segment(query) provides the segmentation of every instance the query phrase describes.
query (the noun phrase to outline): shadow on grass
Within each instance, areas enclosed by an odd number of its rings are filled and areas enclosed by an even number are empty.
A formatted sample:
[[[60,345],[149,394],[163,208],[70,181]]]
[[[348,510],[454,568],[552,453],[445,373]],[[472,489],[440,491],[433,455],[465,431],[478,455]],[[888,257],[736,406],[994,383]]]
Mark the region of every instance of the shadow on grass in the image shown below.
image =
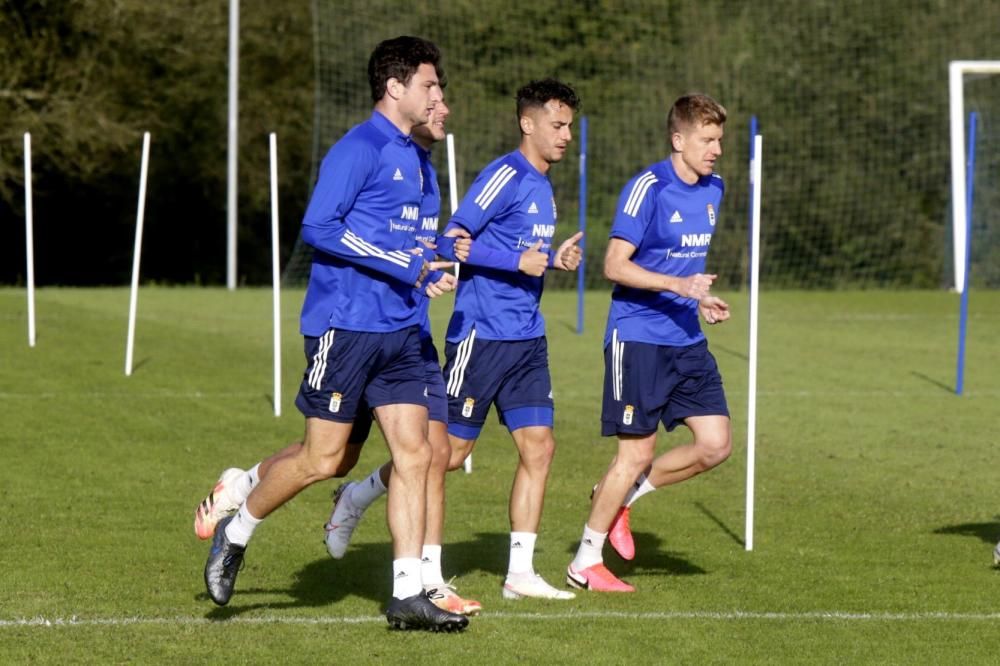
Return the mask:
[[[681,553],[662,550],[662,539],[655,534],[643,532],[633,532],[636,553],[633,561],[626,561],[619,558],[612,548],[608,548],[606,552],[611,552],[611,559],[621,561],[621,568],[613,567],[625,577],[638,570],[645,572],[656,571],[678,576],[697,575],[704,575],[709,572],[683,557]]]
[[[253,570],[241,572],[230,606],[212,608],[206,615],[206,619],[223,621],[245,613],[263,609],[272,610],[329,606],[351,596],[372,600],[384,605],[391,597],[392,548],[389,542],[352,545],[342,561],[323,557],[307,564],[295,574],[291,587],[270,589],[252,586]],[[446,544],[443,557],[446,577],[463,575],[480,570],[503,575],[506,571],[509,548],[509,535],[505,533],[477,533],[475,540]],[[253,600],[261,595],[272,598],[276,595],[286,595],[293,598],[289,601],[257,603]],[[209,601],[208,595],[203,592],[195,596],[200,601]]]
[[[721,530],[738,544],[745,547],[745,540],[737,534],[731,529],[720,519],[712,513],[709,509],[699,502],[695,502],[695,506],[704,514],[718,526]]]
[[[949,393],[954,393],[955,389],[953,386],[944,383],[919,372],[911,371],[912,375],[924,381]]]
[[[711,348],[712,353],[722,352],[745,361],[749,360],[747,354],[729,348],[723,345],[713,344]]]
[[[635,545],[635,558],[630,561],[622,559],[608,543],[604,549],[605,561],[616,574],[625,577],[640,570],[644,573],[653,572],[661,572],[673,575],[706,575],[707,571],[683,557],[681,553],[666,551],[661,548],[662,540],[659,536],[651,533],[632,531]],[[576,554],[578,542],[569,543],[566,549],[571,558]]]
[[[1000,540],[1000,515],[994,522],[977,523],[967,523],[955,525],[945,526],[934,530],[934,534],[954,535],[975,537],[986,543],[993,544]]]

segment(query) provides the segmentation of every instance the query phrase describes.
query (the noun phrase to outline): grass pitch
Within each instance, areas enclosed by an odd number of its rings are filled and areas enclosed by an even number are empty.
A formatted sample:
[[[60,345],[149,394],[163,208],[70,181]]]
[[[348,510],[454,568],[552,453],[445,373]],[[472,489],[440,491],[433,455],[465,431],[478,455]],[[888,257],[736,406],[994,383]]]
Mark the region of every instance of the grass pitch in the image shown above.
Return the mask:
[[[369,512],[344,560],[331,560],[321,542],[334,481],[311,487],[268,520],[254,538],[231,605],[216,609],[203,592],[202,571],[208,547],[191,533],[192,511],[225,466],[248,466],[301,435],[302,420],[292,403],[304,362],[296,325],[302,292],[284,293],[283,417],[272,414],[270,292],[150,288],[140,291],[134,376],[124,377],[127,290],[40,289],[37,295],[38,344],[28,348],[24,291],[0,289],[0,500],[0,663],[216,663],[425,663],[860,663],[994,663],[1000,650],[1000,572],[991,568],[991,547],[1000,537],[1000,442],[996,433],[1000,381],[1000,293],[972,293],[965,396],[954,395],[958,297],[940,292],[764,292],[761,296],[755,550],[744,552],[747,374],[746,297],[729,293],[735,319],[707,330],[723,374],[733,416],[735,451],[730,462],[703,476],[643,498],[632,511],[638,556],[627,564],[608,551],[607,565],[640,589],[635,595],[580,594],[573,602],[503,601],[499,592],[507,559],[506,502],[516,454],[507,434],[491,419],[473,455],[474,472],[450,475],[444,566],[463,594],[483,601],[484,612],[462,636],[390,632],[380,612],[390,593],[391,555],[381,502]],[[576,335],[575,293],[549,292],[544,297],[555,392],[558,448],[535,560],[539,573],[560,586],[586,517],[589,491],[614,452],[613,440],[598,437],[606,293],[588,293],[585,334]],[[385,459],[385,447],[377,436],[368,444],[354,476],[359,478]],[[433,308],[439,343],[450,306],[448,298]],[[685,441],[685,430],[661,436],[660,449]]]

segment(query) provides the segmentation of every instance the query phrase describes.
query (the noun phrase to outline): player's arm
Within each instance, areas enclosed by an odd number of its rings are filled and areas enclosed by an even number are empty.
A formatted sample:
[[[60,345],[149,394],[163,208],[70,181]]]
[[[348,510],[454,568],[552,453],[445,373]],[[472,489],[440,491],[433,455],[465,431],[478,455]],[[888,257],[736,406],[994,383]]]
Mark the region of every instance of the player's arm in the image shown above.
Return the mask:
[[[304,242],[321,251],[342,259],[354,265],[367,268],[408,285],[420,286],[422,273],[427,274],[424,256],[400,250],[390,250],[379,247],[349,228],[345,220],[367,180],[375,170],[378,158],[374,151],[359,150],[344,143],[338,143],[323,160],[319,178],[302,223],[302,237]]]
[[[707,324],[716,324],[728,320],[730,317],[729,305],[721,299],[715,296],[709,295],[700,299],[698,307],[700,314]]]
[[[550,255],[540,250],[542,240],[537,240],[532,246],[521,252],[489,247],[483,243],[467,239],[471,241],[468,247],[467,256],[464,260],[458,259],[465,264],[514,273],[520,272],[537,277],[543,275],[547,267],[551,265]],[[444,235],[455,234],[468,234],[468,231],[456,223],[449,223]]]
[[[432,262],[429,266],[429,271],[426,277],[423,281],[424,286],[423,291],[428,297],[433,298],[454,290],[457,286],[457,280],[454,275],[448,272],[443,272],[443,269],[447,269],[453,266],[453,262]]]
[[[700,300],[709,295],[709,290],[716,275],[699,273],[685,277],[670,276],[648,270],[635,263],[632,259],[637,248],[634,244],[621,238],[612,237],[609,241],[604,264],[604,274],[607,279],[622,286],[659,292],[670,291],[682,297]]]
[[[466,262],[471,244],[471,235],[462,227],[456,226],[449,229],[437,236],[433,247],[439,256],[449,261],[456,262]]]
[[[565,271],[573,271],[577,269],[582,259],[582,250],[578,244],[585,234],[581,231],[578,232],[563,242],[556,251],[550,257],[550,266]]]
[[[539,251],[540,241],[522,252],[489,247],[472,239],[480,234],[492,220],[512,205],[517,193],[517,184],[509,182],[511,178],[503,179],[503,169],[491,173],[483,172],[477,178],[449,222],[444,232],[444,237],[463,237],[471,240],[467,256],[463,261],[458,255],[449,257],[470,265],[514,273],[521,272],[534,276],[541,276],[549,264],[549,254]]]

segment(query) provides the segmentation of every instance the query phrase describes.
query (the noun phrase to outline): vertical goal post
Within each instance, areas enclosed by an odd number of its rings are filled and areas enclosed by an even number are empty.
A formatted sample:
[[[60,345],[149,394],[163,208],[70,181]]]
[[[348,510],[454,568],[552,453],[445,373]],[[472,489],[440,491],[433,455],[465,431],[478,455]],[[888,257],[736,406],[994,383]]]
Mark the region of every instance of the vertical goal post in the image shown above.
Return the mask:
[[[967,277],[966,244],[969,212],[966,197],[968,175],[966,170],[965,157],[965,127],[964,78],[966,74],[1000,74],[1000,61],[950,61],[949,66],[949,99],[950,147],[952,182],[951,196],[952,204],[952,224],[954,275],[954,290],[961,294],[965,290]]]

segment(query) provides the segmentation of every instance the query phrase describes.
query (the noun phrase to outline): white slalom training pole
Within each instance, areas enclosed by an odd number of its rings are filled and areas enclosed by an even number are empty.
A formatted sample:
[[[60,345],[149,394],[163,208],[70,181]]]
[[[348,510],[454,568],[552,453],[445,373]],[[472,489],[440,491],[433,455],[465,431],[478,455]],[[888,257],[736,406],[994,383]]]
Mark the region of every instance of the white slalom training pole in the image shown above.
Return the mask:
[[[451,214],[453,215],[457,209],[458,205],[458,194],[457,173],[455,156],[454,135],[449,132],[446,136],[447,156],[448,162],[449,188]],[[464,459],[464,470],[467,474],[472,472],[472,457],[471,453]],[[456,262],[454,270],[455,277],[459,278],[459,264]]]
[[[150,142],[150,132],[145,132],[143,136],[143,143],[137,211],[136,228],[131,286],[125,369],[125,375],[129,377],[132,373],[137,296],[142,240]]]
[[[27,290],[28,342],[30,347],[35,347],[36,341],[35,302],[34,255],[33,248],[33,204],[32,181],[31,135],[28,131],[24,135],[24,170],[25,192],[25,232],[26,254]]]
[[[238,187],[237,177],[238,163],[238,96],[239,74],[239,26],[240,0],[229,0],[228,94],[227,172],[227,289],[235,291],[237,279],[237,227]]]
[[[448,163],[449,187],[451,213],[454,214],[458,207],[457,174],[455,155],[454,135],[451,133],[446,134],[447,157]]]
[[[273,308],[273,326],[274,416],[281,417],[281,340],[279,250],[279,229],[277,159],[276,133],[271,133],[269,137],[270,147],[270,185],[271,203],[272,269]]]
[[[758,134],[754,139],[754,159],[752,173],[753,198],[752,219],[752,245],[750,289],[749,356],[748,385],[747,460],[745,551],[753,551],[754,507],[755,450],[757,376],[759,288],[759,268],[761,251],[760,238],[761,174],[762,170],[762,136]]]

